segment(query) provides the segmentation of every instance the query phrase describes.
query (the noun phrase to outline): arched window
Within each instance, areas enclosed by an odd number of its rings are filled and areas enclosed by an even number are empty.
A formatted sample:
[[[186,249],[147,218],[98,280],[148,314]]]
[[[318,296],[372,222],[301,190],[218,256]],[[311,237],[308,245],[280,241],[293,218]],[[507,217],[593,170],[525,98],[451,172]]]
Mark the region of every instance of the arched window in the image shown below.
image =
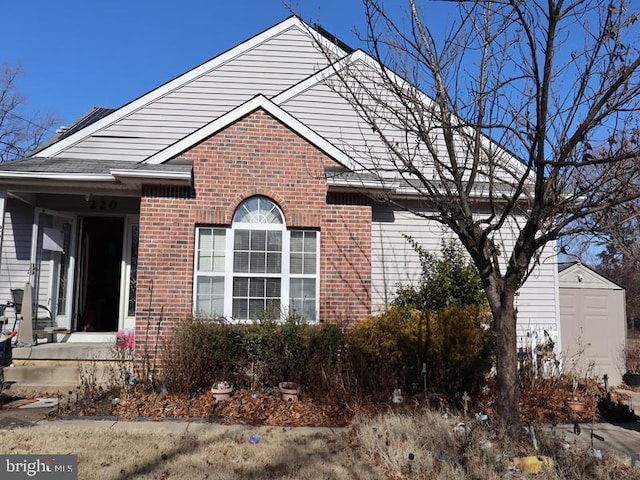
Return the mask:
[[[231,228],[198,227],[196,231],[196,250],[194,284],[194,314],[199,315],[209,315],[222,316],[239,321],[246,321],[268,317],[281,316],[294,311],[312,320],[317,320],[318,309],[319,232],[310,230],[287,230],[282,212],[272,199],[256,195],[242,202],[236,210]]]

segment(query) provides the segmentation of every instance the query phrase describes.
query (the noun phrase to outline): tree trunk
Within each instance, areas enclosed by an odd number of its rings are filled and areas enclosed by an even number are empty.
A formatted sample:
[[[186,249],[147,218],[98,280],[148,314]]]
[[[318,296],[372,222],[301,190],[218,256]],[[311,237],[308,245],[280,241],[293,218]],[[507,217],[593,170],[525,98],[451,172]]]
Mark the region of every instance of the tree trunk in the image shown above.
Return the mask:
[[[516,426],[519,421],[519,408],[520,392],[518,376],[517,352],[516,317],[514,305],[514,292],[503,291],[500,297],[500,305],[491,305],[494,321],[494,330],[496,337],[496,346],[497,372],[496,381],[497,411],[499,424],[504,430]]]

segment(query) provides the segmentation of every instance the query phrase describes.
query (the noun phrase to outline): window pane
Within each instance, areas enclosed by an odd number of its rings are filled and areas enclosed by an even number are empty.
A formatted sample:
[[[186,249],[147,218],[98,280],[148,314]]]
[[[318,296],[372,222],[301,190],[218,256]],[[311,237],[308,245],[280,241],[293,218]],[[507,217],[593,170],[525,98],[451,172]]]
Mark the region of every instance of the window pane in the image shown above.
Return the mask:
[[[290,259],[290,272],[293,274],[303,274],[303,253],[296,253],[292,252]]]
[[[196,266],[197,271],[202,272],[224,272],[225,256],[225,239],[226,231],[222,229],[198,228],[198,252]]]
[[[245,251],[249,251],[249,241],[250,231],[244,230],[236,230],[235,233],[234,244],[234,248],[236,251],[240,250]]]
[[[316,258],[315,254],[311,255],[306,255],[304,260],[303,273],[306,274],[315,274],[316,272]]]
[[[273,201],[265,197],[256,196],[244,201],[237,209],[233,219],[234,223],[257,223],[282,224],[283,220],[280,211]]]
[[[199,246],[200,250],[205,250],[210,251],[213,247],[213,233],[212,229],[205,228],[201,228],[199,231]]]
[[[265,312],[266,308],[264,299],[249,299],[249,306],[248,319],[255,320],[261,316]]]
[[[290,273],[295,274],[303,274],[312,275],[316,273],[316,263],[317,237],[316,232],[306,231],[291,231],[290,263]]]
[[[271,298],[279,299],[281,292],[281,282],[279,278],[270,278],[266,280],[266,297]]]
[[[264,279],[253,278],[249,280],[250,284],[249,293],[249,297],[256,298],[264,298]]]
[[[303,282],[303,293],[305,298],[307,299],[311,298],[315,299],[316,290],[315,281],[314,279],[304,279]]]
[[[200,253],[197,266],[197,270],[203,272],[211,272],[213,268],[213,257],[209,254]]]
[[[290,248],[292,252],[302,252],[303,250],[303,233],[305,232],[299,231],[292,231],[291,234]]]
[[[265,273],[265,256],[264,252],[260,251],[260,252],[251,252],[250,273]]]
[[[282,248],[282,231],[267,231],[267,251],[272,252],[281,252]]]
[[[248,304],[246,298],[238,299],[234,298],[232,306],[232,315],[234,319],[239,320],[249,320],[248,313]]]
[[[314,320],[316,317],[316,312],[315,308],[316,302],[316,283],[315,279],[305,278],[306,279],[294,278],[290,282],[290,299],[289,306],[290,310],[303,314],[307,319]]]
[[[266,251],[266,231],[251,230],[250,233],[250,249],[253,251]]]
[[[224,277],[198,277],[196,288],[196,313],[210,315],[223,315],[224,295]]]
[[[316,232],[311,232],[307,231],[309,232],[303,232],[305,233],[304,240],[304,251],[307,253],[314,253],[316,250]]]
[[[312,320],[316,318],[315,301],[309,300],[305,300],[303,305],[302,312],[304,316],[308,319]]]
[[[234,257],[234,272],[243,273],[249,273],[249,252],[235,252]]]
[[[249,278],[233,278],[233,297],[247,297],[248,293],[248,286]]]
[[[267,273],[281,273],[281,253],[267,253],[267,267],[266,269]]]
[[[290,295],[292,299],[296,298],[300,298],[302,295],[302,279],[291,279],[290,284]]]
[[[212,267],[214,272],[224,272],[225,268],[225,259],[224,254],[222,255],[218,255],[214,256],[213,263]]]

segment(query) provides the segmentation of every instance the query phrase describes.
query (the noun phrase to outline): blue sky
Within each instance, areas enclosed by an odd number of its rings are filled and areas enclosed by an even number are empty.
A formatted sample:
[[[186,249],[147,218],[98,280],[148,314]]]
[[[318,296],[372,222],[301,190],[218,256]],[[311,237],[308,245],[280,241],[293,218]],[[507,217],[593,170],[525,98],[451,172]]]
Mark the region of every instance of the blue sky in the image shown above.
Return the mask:
[[[27,97],[30,110],[51,111],[59,116],[63,125],[68,124],[94,106],[117,107],[126,103],[288,17],[289,13],[280,0],[183,0],[179,1],[151,0],[111,0],[107,1],[53,0],[0,0],[0,10],[4,18],[0,32],[0,62],[20,63],[25,71],[18,83],[21,92]],[[291,0],[305,20],[317,21],[352,47],[361,47],[352,30],[363,18],[362,0]]]

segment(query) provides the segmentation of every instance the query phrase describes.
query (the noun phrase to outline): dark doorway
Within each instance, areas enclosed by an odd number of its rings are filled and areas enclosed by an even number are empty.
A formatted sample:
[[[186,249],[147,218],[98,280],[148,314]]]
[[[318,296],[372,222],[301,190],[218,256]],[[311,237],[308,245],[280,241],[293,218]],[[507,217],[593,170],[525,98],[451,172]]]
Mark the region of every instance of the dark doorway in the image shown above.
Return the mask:
[[[124,226],[124,218],[102,217],[82,217],[82,233],[80,239],[80,253],[78,301],[79,312],[77,330],[82,331],[105,332],[116,331],[118,326],[120,291],[120,280]]]

